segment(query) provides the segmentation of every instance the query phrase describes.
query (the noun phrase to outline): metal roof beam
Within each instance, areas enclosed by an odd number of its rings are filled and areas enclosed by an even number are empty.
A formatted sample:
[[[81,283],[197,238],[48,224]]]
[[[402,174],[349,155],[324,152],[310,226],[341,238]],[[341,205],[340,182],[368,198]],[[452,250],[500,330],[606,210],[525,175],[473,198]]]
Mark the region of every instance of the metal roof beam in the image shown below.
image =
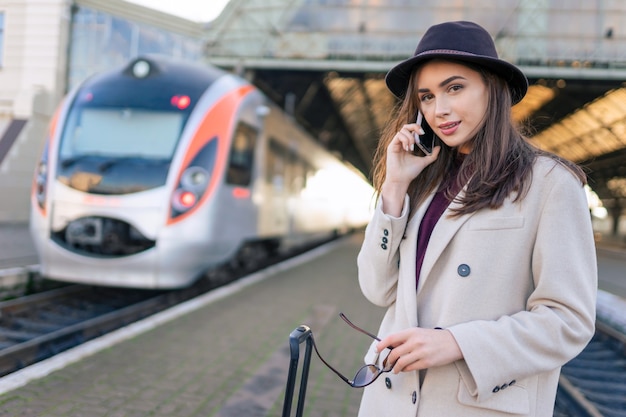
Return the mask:
[[[226,57],[207,56],[207,61],[214,65],[225,68],[241,68],[295,70],[334,71],[380,73],[385,73],[398,62],[376,61],[339,60],[303,59],[292,59]],[[626,80],[626,68],[584,68],[541,66],[519,66],[529,79],[539,79],[543,78],[556,79],[563,79],[617,81]]]

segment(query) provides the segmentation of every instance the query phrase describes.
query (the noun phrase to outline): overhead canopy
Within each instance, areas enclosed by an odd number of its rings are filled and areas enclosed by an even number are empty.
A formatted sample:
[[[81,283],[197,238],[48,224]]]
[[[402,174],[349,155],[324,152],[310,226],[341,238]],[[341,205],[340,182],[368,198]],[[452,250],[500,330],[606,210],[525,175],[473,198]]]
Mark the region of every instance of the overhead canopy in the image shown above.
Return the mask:
[[[582,0],[558,1],[504,0],[496,2],[480,0],[453,1],[449,0],[409,2],[399,0],[371,1],[338,0],[330,2],[322,0],[231,0],[221,16],[208,27],[205,46],[206,57],[209,62],[241,73],[257,84],[277,102],[284,105],[321,142],[369,176],[373,151],[395,100],[384,85],[384,74],[396,63],[412,54],[419,39],[430,25],[448,20],[473,20],[484,26],[494,37],[500,57],[519,66],[528,76],[531,86],[525,99],[513,109],[514,118],[528,127],[533,143],[587,166],[591,183],[603,200],[619,198],[606,184],[617,175],[626,176],[617,167],[626,164],[626,97],[621,82],[626,79],[626,24],[626,3],[614,2],[599,4]]]

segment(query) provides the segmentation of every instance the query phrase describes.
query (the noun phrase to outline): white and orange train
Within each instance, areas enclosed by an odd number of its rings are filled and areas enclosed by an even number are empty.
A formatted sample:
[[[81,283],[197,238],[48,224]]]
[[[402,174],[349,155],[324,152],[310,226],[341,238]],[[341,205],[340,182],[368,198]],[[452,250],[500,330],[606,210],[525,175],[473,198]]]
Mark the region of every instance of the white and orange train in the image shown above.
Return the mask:
[[[122,68],[91,77],[67,95],[50,125],[49,134],[34,178],[30,227],[39,256],[42,275],[50,279],[99,285],[142,288],[174,288],[188,286],[210,268],[228,262],[245,263],[312,240],[364,226],[369,221],[373,191],[364,176],[326,151],[286,114],[246,80],[216,68],[147,56],[137,58]]]

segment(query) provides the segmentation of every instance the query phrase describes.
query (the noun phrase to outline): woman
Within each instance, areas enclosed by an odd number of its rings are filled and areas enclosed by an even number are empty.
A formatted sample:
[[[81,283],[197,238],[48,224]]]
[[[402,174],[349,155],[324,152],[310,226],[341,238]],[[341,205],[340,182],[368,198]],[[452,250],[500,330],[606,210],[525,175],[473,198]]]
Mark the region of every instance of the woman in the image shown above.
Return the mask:
[[[387,87],[402,100],[382,137],[375,157],[374,184],[379,197],[358,258],[359,281],[363,294],[374,304],[387,309],[378,334],[383,340],[372,344],[365,363],[381,363],[385,355],[394,368],[365,388],[359,416],[479,417],[498,416],[552,416],[560,367],[583,349],[594,333],[597,276],[594,242],[584,188],[585,175],[576,165],[530,146],[511,122],[511,106],[523,99],[529,84],[520,69],[498,58],[492,38],[482,27],[470,22],[450,22],[430,27],[421,40],[413,57],[397,65],[386,76]],[[438,142],[431,155],[416,154],[415,140],[426,130],[414,122],[419,109]]]

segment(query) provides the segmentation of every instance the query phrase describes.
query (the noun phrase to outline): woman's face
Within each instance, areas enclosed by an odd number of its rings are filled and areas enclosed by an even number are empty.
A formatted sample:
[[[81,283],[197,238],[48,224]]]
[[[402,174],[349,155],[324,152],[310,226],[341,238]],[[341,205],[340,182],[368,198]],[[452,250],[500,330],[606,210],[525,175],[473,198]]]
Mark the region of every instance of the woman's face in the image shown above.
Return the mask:
[[[419,105],[425,119],[438,137],[449,147],[456,147],[462,153],[469,153],[472,147],[470,142],[482,126],[488,106],[488,91],[486,83],[480,73],[464,65],[447,61],[434,60],[426,63],[415,74]]]

